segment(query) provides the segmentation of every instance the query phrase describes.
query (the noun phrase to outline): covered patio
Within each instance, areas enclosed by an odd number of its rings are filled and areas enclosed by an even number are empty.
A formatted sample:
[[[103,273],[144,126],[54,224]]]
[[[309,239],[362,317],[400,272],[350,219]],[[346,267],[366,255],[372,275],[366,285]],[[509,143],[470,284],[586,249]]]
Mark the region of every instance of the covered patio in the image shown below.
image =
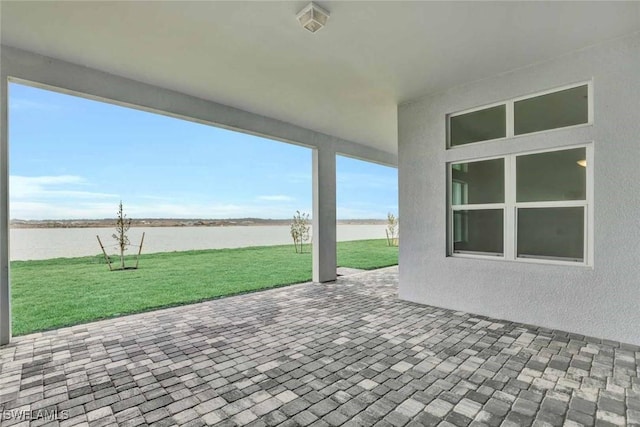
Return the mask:
[[[638,177],[637,70],[640,66],[640,2],[326,2],[316,5],[330,15],[325,28],[311,34],[298,21],[307,2],[35,2],[4,1],[0,5],[2,27],[0,82],[0,346],[12,341],[9,221],[9,82],[17,82],[312,148],[313,282],[330,282],[336,279],[336,155],[341,155],[398,168],[399,215],[402,219],[399,294],[401,299],[639,344],[640,312],[637,308],[640,245]],[[497,166],[488,183],[485,174],[453,175],[452,170],[476,165],[481,170],[493,161]],[[548,159],[567,158],[567,153],[581,153],[581,157],[555,168]],[[545,168],[570,174],[545,180]],[[517,174],[531,175],[527,185],[516,184]],[[519,161],[542,162],[536,167],[515,167]],[[557,191],[557,181],[575,187]],[[470,195],[454,199],[455,189]],[[500,190],[485,198],[493,186]]]
[[[330,284],[302,284],[104,321],[15,338],[10,345],[0,349],[0,406],[3,410],[2,425],[32,425],[42,425],[57,417],[53,425],[224,425],[281,426],[374,425],[386,426],[547,425],[637,425],[640,421],[640,347],[398,300],[397,296],[398,267],[344,276]]]
[[[640,301],[639,150],[640,2],[320,2],[332,16],[323,30],[313,34],[300,27],[296,15],[308,2],[3,2],[0,85],[0,425],[178,425],[521,426],[640,425]],[[313,228],[313,282],[12,338],[9,239],[9,81],[36,86],[312,148]],[[402,223],[400,267],[336,277],[336,154],[399,168],[399,213]],[[539,184],[547,171],[571,171],[576,177]],[[565,191],[555,194],[559,182],[568,183]]]

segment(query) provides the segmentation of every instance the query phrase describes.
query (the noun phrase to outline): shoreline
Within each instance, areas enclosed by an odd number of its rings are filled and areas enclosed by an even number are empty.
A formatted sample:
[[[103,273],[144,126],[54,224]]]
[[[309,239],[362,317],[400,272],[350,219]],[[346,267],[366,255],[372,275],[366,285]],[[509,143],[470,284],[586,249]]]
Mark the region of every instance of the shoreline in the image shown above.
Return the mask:
[[[289,222],[282,225],[273,223],[269,225],[235,226],[172,226],[138,227],[133,225],[127,234],[132,245],[139,245],[144,231],[143,253],[180,251],[185,250],[211,249],[288,244],[292,242]],[[43,259],[92,255],[101,250],[96,237],[98,235],[108,252],[115,251],[118,243],[112,238],[115,228],[111,225],[104,227],[36,228],[11,228],[10,233],[10,260]],[[382,224],[375,225],[339,224],[336,230],[337,241],[364,240],[375,238],[384,238],[386,225]]]
[[[190,219],[168,218],[143,218],[139,219],[131,219],[131,228],[150,227],[226,227],[249,226],[289,226],[293,220],[289,219],[234,218],[230,219]],[[115,228],[115,219],[73,219],[51,220],[23,220],[18,219],[10,221],[9,229],[63,229],[86,228]],[[387,220],[381,219],[349,219],[336,221],[338,225],[382,225],[387,224]]]

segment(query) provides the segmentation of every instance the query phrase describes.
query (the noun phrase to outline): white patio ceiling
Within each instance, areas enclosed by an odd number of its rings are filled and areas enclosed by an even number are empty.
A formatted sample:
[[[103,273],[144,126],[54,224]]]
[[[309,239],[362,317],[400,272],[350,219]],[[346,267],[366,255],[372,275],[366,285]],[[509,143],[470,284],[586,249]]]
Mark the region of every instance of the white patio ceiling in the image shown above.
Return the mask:
[[[63,2],[1,1],[1,43],[20,48],[221,103],[394,153],[397,149],[397,104],[420,96],[559,56],[568,52],[640,30],[640,2],[351,2],[335,1],[317,2],[332,13],[327,26],[314,35],[301,28],[294,16],[307,2],[296,1],[286,2]]]

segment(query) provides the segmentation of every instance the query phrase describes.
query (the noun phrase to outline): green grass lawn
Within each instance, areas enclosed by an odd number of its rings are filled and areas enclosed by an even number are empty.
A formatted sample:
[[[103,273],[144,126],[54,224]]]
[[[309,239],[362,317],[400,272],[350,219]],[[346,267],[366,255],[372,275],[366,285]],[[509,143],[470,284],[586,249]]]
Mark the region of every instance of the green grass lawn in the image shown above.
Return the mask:
[[[37,261],[12,261],[11,266],[13,333],[19,335],[164,307],[190,303],[235,294],[303,282],[311,280],[311,253],[295,254],[292,245],[176,252],[141,255],[138,270],[109,271],[102,256],[74,258],[61,258]],[[344,267],[371,269],[398,264],[398,247],[387,247],[385,240],[364,240],[338,243],[338,265]]]

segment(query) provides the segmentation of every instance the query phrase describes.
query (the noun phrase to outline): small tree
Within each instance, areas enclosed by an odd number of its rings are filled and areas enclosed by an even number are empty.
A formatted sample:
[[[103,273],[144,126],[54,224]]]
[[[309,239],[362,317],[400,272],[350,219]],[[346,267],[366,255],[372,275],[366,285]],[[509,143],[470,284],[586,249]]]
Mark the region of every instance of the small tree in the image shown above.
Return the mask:
[[[291,235],[294,242],[294,246],[296,253],[303,253],[303,244],[308,241],[310,237],[309,214],[301,213],[300,211],[296,211],[296,213],[293,217],[290,230],[291,230]]]
[[[117,214],[116,225],[116,232],[112,236],[117,242],[120,252],[121,269],[125,270],[125,264],[124,253],[130,243],[127,233],[130,228],[131,224],[131,219],[127,218],[123,211],[123,204],[120,200],[119,207]]]
[[[398,220],[390,211],[387,216],[387,221],[388,221],[386,230],[387,240],[388,246],[398,246]]]

